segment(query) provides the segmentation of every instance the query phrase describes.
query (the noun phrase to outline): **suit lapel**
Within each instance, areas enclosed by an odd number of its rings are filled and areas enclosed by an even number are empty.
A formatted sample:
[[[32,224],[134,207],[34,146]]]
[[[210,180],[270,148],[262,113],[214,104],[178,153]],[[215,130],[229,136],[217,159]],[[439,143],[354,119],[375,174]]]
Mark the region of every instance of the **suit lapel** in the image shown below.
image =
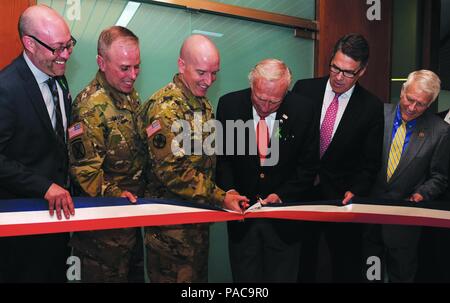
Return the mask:
[[[325,78],[323,78],[319,85],[318,89],[313,91],[314,98],[313,96],[312,100],[318,100],[317,105],[318,112],[321,113],[321,112],[323,105],[323,100],[325,95],[326,85],[328,81],[329,78],[327,77]]]
[[[31,71],[25,61],[21,55],[16,62],[18,62],[17,69],[21,78],[24,80],[24,91],[28,94],[30,103],[35,110],[38,116],[46,129],[53,134],[54,132],[48,112],[40,89]]]
[[[248,121],[252,121],[251,126],[245,140],[246,150],[249,154],[252,147],[256,147],[257,152],[256,139],[256,134],[253,113],[253,107],[251,99],[251,91],[249,88],[244,95],[243,103],[242,119],[245,124]],[[255,155],[250,155],[250,160],[255,169],[260,166],[258,154]],[[237,141],[236,144],[240,144]]]
[[[57,78],[57,80],[61,88],[62,88],[64,101],[65,108],[65,112],[67,123],[68,127],[69,126],[71,122],[70,120],[71,114],[72,100],[68,85],[68,83],[65,77],[66,76],[62,76]]]
[[[389,104],[385,105],[385,120],[384,135],[383,148],[382,171],[384,174],[384,180],[386,181],[387,170],[388,160],[390,149],[392,139],[392,135],[393,123],[395,118],[396,112],[396,106],[390,105],[392,104]]]
[[[344,137],[344,136],[348,136],[348,130],[352,130],[357,126],[356,121],[359,116],[361,102],[359,102],[359,87],[357,84],[354,90],[342,117],[337,128],[335,133],[328,148],[325,152],[324,157],[328,152],[332,153],[333,147],[339,143]]]
[[[277,130],[275,126],[274,128],[270,138],[277,135],[281,135],[281,132],[285,133],[289,131],[289,118],[284,101],[283,102],[277,111],[276,117],[276,121],[278,121],[278,129]],[[290,96],[286,95],[285,99],[289,97]]]
[[[411,135],[410,140],[406,149],[403,154],[397,167],[391,179],[393,181],[403,173],[413,161],[416,156],[420,151],[424,144],[427,140],[429,136],[427,127],[425,125],[426,118],[425,114],[418,119],[416,127]]]

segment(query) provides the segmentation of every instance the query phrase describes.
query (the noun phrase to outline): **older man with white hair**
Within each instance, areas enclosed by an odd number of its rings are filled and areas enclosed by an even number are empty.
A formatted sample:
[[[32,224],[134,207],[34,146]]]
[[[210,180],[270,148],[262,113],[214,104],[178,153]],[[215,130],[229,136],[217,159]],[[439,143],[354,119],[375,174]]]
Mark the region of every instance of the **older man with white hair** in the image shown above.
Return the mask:
[[[444,192],[448,183],[448,164],[450,152],[449,126],[435,115],[427,110],[437,97],[440,91],[440,80],[436,74],[427,70],[420,70],[411,73],[402,88],[399,105],[385,104],[385,124],[382,166],[372,192],[372,197],[395,200],[405,200],[404,205],[408,206],[412,203],[433,200]],[[388,280],[392,282],[413,282],[417,269],[417,247],[421,232],[421,226],[383,225],[369,225],[364,236],[364,249],[366,257],[377,256],[382,260],[382,267],[387,269]]]
[[[310,99],[296,95],[288,91],[291,80],[291,72],[285,63],[277,59],[265,59],[256,64],[249,75],[250,88],[230,93],[220,98],[216,117],[224,126],[225,156],[218,156],[217,173],[217,183],[226,190],[235,190],[249,198],[251,204],[259,202],[263,204],[286,203],[305,199],[304,193],[312,187],[314,178],[317,173],[319,162],[319,129],[315,122],[318,115]],[[247,219],[243,222],[228,222],[230,261],[234,282],[296,282],[298,273],[300,247],[298,224],[284,220],[258,219]],[[234,122],[236,126],[232,131],[225,127],[229,122]],[[239,125],[239,121],[245,121],[248,129],[243,130]],[[234,135],[244,131],[244,136]],[[245,154],[239,153],[240,149],[244,150]]]

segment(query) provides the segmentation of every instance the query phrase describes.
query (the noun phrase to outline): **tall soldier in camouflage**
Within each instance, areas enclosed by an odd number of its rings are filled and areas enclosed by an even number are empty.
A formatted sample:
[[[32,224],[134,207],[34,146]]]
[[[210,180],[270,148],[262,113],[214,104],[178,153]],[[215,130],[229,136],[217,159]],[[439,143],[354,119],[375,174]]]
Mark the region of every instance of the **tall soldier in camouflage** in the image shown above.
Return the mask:
[[[140,55],[138,38],[128,29],[118,26],[113,26],[103,31],[99,36],[97,61],[99,68],[94,80],[77,96],[73,106],[73,123],[69,130],[69,145],[72,175],[76,185],[83,195],[92,196],[125,197],[135,204],[137,196],[143,196],[145,185],[143,171],[146,160],[145,148],[141,141],[137,127],[137,111],[140,102],[138,94],[134,87],[134,83],[139,73]],[[143,248],[141,228],[120,229],[82,232],[74,233],[70,243],[74,250],[74,255],[80,257],[82,263],[81,274],[83,282],[144,282]]]
[[[207,90],[215,80],[220,64],[219,52],[214,44],[206,37],[199,35],[192,35],[185,40],[181,49],[178,64],[179,74],[175,75],[172,82],[152,95],[139,111],[142,116],[141,134],[147,142],[149,159],[151,168],[148,192],[152,197],[192,201],[224,207],[241,212],[240,203],[247,204],[248,198],[239,195],[236,191],[225,192],[214,183],[215,167],[215,157],[207,155],[203,152],[196,155],[190,154],[190,150],[174,141],[175,135],[170,129],[181,120],[185,120],[193,130],[201,124],[213,118],[212,108],[206,96]],[[146,228],[145,241],[147,249],[147,272],[151,282],[206,282],[209,244],[209,224],[192,224]],[[202,133],[188,134],[194,141],[200,139],[201,142],[211,134],[207,131]]]

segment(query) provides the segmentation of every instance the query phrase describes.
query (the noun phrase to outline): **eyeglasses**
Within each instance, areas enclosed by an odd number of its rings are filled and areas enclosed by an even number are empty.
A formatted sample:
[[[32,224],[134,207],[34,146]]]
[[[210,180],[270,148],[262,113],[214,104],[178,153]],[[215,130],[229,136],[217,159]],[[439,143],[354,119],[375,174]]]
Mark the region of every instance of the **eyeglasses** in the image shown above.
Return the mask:
[[[359,73],[362,68],[360,68],[356,71],[343,70],[336,66],[337,65],[331,64],[330,65],[330,71],[333,73],[338,74],[341,72],[342,72],[344,77],[351,78],[352,78],[356,77],[358,73]]]
[[[64,46],[59,47],[57,48],[53,48],[48,45],[32,35],[26,35],[32,38],[37,42],[52,52],[52,54],[57,56],[61,55],[64,51],[66,49],[69,51],[67,52],[71,52],[73,48],[76,44],[77,42],[75,38],[71,36],[71,38],[69,42]]]

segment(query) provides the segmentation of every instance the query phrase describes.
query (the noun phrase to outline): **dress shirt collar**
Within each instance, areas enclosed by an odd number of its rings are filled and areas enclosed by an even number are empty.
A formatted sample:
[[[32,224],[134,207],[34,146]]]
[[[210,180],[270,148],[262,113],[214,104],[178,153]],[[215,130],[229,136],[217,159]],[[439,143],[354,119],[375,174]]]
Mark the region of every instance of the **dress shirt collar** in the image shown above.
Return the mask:
[[[353,85],[350,89],[340,95],[339,98],[341,98],[350,99],[351,95],[352,95],[355,88],[355,85]],[[326,92],[332,93],[334,97],[335,92],[333,91],[331,86],[330,83],[330,79],[328,79],[326,87]]]
[[[394,120],[394,124],[397,128],[398,127],[401,125],[402,121],[401,113],[399,105],[397,105],[396,110],[396,115]],[[417,118],[413,120],[407,122],[406,125],[407,130],[409,130],[412,128],[414,128],[417,123]]]
[[[33,63],[26,54],[27,53],[23,52],[23,56],[26,62],[32,73],[39,85],[45,83],[50,77],[50,76],[43,72],[33,64]]]

